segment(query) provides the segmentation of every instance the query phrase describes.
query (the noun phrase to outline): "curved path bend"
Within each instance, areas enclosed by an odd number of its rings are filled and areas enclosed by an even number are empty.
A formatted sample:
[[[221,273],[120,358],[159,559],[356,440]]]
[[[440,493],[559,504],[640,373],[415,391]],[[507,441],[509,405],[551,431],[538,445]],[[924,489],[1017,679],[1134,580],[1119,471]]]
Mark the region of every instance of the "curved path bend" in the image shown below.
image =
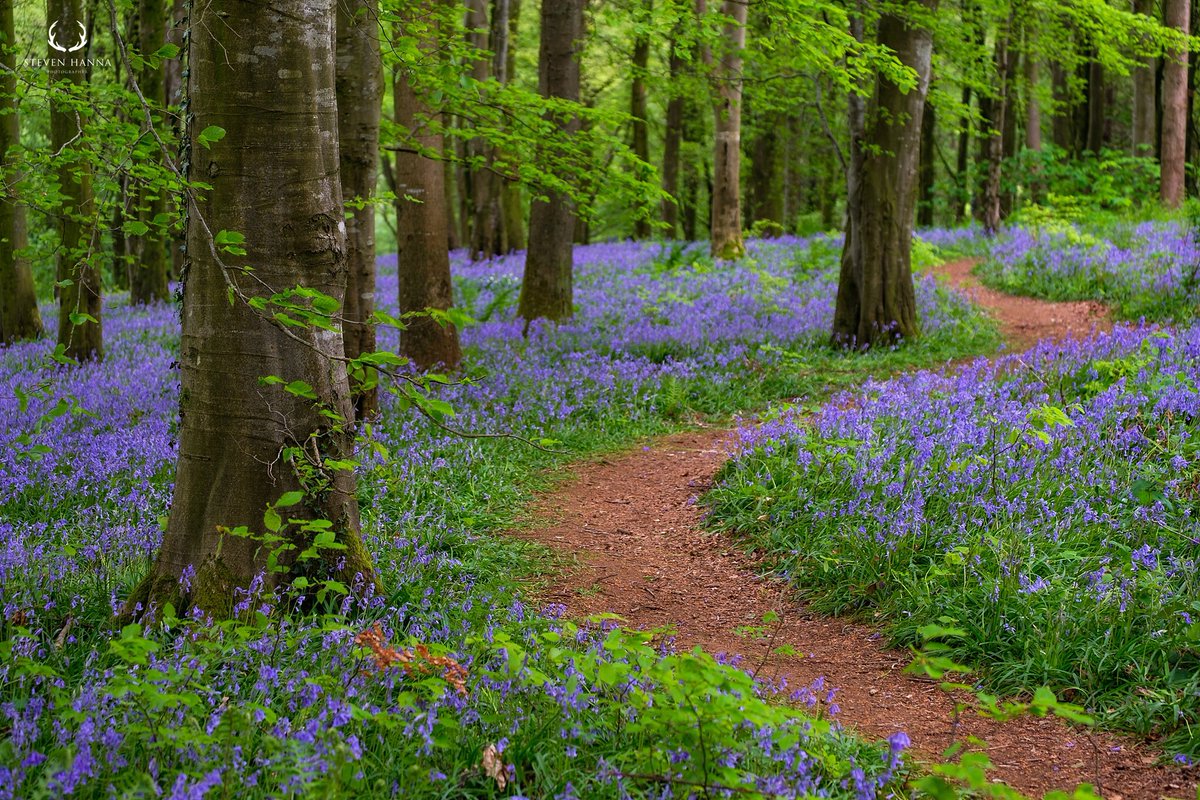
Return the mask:
[[[565,605],[571,617],[607,612],[619,614],[635,629],[673,625],[680,647],[699,645],[714,653],[739,654],[747,668],[798,688],[824,676],[828,686],[836,687],[840,722],[870,736],[885,737],[901,729],[908,733],[919,756],[935,759],[951,742],[973,735],[986,741],[996,777],[1032,796],[1091,782],[1110,800],[1155,800],[1196,797],[1197,773],[1156,765],[1157,753],[1128,738],[1072,728],[1057,720],[1026,717],[998,725],[967,711],[955,725],[954,701],[933,682],[906,675],[907,654],[886,647],[878,630],[866,625],[812,613],[790,597],[786,584],[760,575],[757,563],[733,543],[703,531],[696,498],[708,488],[725,458],[729,429],[703,429],[658,439],[637,450],[576,465],[571,479],[536,503],[533,527],[513,534],[538,541],[574,559],[575,567],[557,576],[542,597]],[[972,261],[957,261],[941,268],[949,281],[969,293],[996,317],[1011,348],[1025,348],[1042,338],[1080,335],[1109,324],[1106,309],[1096,303],[1057,303],[1008,296],[980,287],[970,274]],[[779,614],[766,639],[738,635],[742,626],[759,626],[767,612]],[[785,657],[771,652],[788,644],[798,655]]]

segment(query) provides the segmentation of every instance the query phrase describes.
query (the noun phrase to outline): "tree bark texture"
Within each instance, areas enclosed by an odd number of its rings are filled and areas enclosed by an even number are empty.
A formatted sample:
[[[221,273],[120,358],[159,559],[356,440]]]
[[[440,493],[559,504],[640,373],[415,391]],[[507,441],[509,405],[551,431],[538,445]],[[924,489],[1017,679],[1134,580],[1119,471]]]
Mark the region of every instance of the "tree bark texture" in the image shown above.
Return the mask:
[[[683,137],[684,107],[685,100],[678,86],[685,65],[676,40],[678,36],[672,36],[668,57],[671,92],[666,107],[662,175],[662,188],[668,198],[663,200],[661,215],[667,226],[667,236],[674,239],[679,233],[679,212],[682,199],[679,194],[680,186],[679,182],[681,151]]]
[[[1087,132],[1084,150],[1094,154],[1099,154],[1105,146],[1105,136],[1107,125],[1107,100],[1105,86],[1106,82],[1102,64],[1096,59],[1088,64]]]
[[[713,98],[714,134],[713,187],[710,236],[712,254],[719,259],[735,259],[744,255],[745,248],[742,236],[740,173],[741,168],[742,52],[745,46],[748,5],[742,0],[725,0],[722,10],[728,21],[724,27],[723,49],[716,68],[715,79],[717,83]]]
[[[30,263],[22,252],[28,245],[26,209],[19,196],[21,169],[19,161],[20,127],[16,98],[16,61],[13,0],[0,0],[0,48],[0,124],[0,156],[3,166],[0,178],[7,190],[0,202],[0,345],[24,339],[40,337],[43,332]]]
[[[101,276],[97,264],[98,254],[94,239],[98,226],[87,223],[94,210],[90,162],[71,148],[83,146],[77,140],[87,122],[87,114],[52,98],[50,108],[51,150],[61,154],[56,169],[56,176],[62,196],[57,223],[59,246],[56,256],[59,308],[58,343],[65,346],[65,355],[81,361],[103,358],[101,302]],[[69,57],[48,47],[50,80],[63,92],[79,93],[87,82],[87,68],[71,62],[83,60]],[[72,35],[84,17],[80,0],[47,0],[47,19],[54,21],[64,37]]]
[[[150,573],[127,602],[126,614],[133,616],[155,604],[172,601],[178,610],[194,605],[215,616],[231,615],[238,591],[260,585],[265,591],[297,576],[332,577],[352,587],[375,583],[374,571],[360,536],[354,472],[325,466],[326,459],[349,459],[352,443],[346,427],[353,418],[341,330],[282,326],[271,320],[271,310],[257,311],[230,292],[254,299],[300,286],[320,291],[341,303],[346,284],[345,229],[340,191],[334,51],[335,23],[334,0],[281,0],[266,6],[227,0],[197,0],[193,14],[223,24],[193,27],[189,48],[190,131],[219,126],[227,135],[210,149],[192,146],[189,177],[209,183],[213,189],[188,204],[188,265],[183,296],[179,452],[173,502],[165,535]],[[222,532],[240,526],[262,534],[266,507],[289,491],[304,491],[303,503],[283,510],[282,535],[302,548],[310,543],[287,519],[327,519],[344,549],[324,551],[318,560],[294,563],[287,552],[280,557],[291,573],[264,573],[269,549],[259,541]],[[244,235],[246,255],[225,255],[226,268],[214,256],[211,236],[224,230]],[[307,383],[316,400],[304,399],[263,380],[269,377]],[[333,424],[321,408],[340,416],[346,424]]]
[[[1154,157],[1157,135],[1155,60],[1152,56],[1147,56],[1133,71],[1132,147],[1134,155]],[[1133,11],[1139,15],[1154,16],[1156,0],[1133,0]]]
[[[344,351],[347,358],[353,359],[376,350],[376,332],[370,321],[375,309],[376,273],[375,209],[374,205],[354,206],[373,200],[378,175],[381,104],[384,90],[380,46],[379,12],[377,0],[336,0],[336,85],[341,192],[346,206],[346,262],[347,282],[343,312]],[[377,407],[377,387],[360,385],[351,387],[358,419],[373,415]],[[363,384],[369,384],[374,376],[364,373]]]
[[[474,258],[489,258],[504,252],[502,245],[503,232],[499,191],[499,178],[491,168],[495,162],[495,148],[482,137],[468,141],[468,155],[477,166],[473,166],[469,174],[472,212],[470,249]],[[472,47],[481,55],[472,62],[472,78],[481,83],[491,78],[495,60],[484,53],[493,47],[494,28],[489,21],[489,0],[468,0],[468,26],[471,30],[470,39]]]
[[[916,71],[917,85],[906,93],[883,75],[877,75],[860,135],[854,136],[848,180],[848,218],[832,335],[836,345],[861,348],[918,334],[914,285],[911,273],[911,243],[919,166],[922,119],[930,79],[932,48],[931,32],[891,13],[880,16],[877,42],[893,51],[901,62]],[[937,0],[919,0],[930,13],[936,11]]]
[[[164,189],[139,181],[134,184],[136,218],[150,229],[130,248],[140,256],[132,265],[130,276],[130,300],[134,305],[168,301],[169,297],[167,240],[169,235],[163,223],[167,207]],[[167,18],[164,0],[139,0],[137,16],[137,50],[148,58],[164,45],[167,33]],[[167,105],[164,68],[146,62],[136,77],[140,91],[156,112]],[[156,165],[162,165],[162,154],[156,142],[150,135],[143,118],[142,127],[149,145],[148,161]]]
[[[514,79],[520,6],[519,0],[493,0],[492,32],[494,56],[494,72],[498,81],[507,84]],[[520,188],[517,182],[498,177],[497,184],[500,219],[500,252],[507,253],[525,249],[526,243],[524,219]],[[495,155],[496,160],[507,162],[507,155],[499,149]]]
[[[934,223],[935,200],[934,195],[935,178],[936,116],[933,107],[929,106],[924,109],[921,134],[921,145],[917,215],[917,224],[922,227],[931,227]]]
[[[631,128],[631,148],[634,155],[641,161],[648,164],[650,159],[649,146],[647,95],[646,83],[650,56],[650,40],[648,34],[640,34],[635,38],[632,56],[632,74],[630,100]],[[640,216],[634,223],[634,239],[648,239],[651,234],[650,220]],[[643,0],[642,21],[648,24],[653,10],[653,0]]]
[[[519,314],[527,323],[540,317],[556,321],[570,317],[573,312],[573,239],[576,221],[570,197],[551,190],[544,199],[534,199],[531,205],[528,248],[519,303]],[[544,97],[579,101],[581,83],[579,55],[582,44],[584,0],[557,0],[542,3],[539,57],[539,90]],[[554,120],[568,134],[579,131],[580,121],[576,115]]]
[[[422,313],[428,309],[447,310],[454,304],[448,249],[448,212],[445,200],[445,173],[442,161],[414,152],[400,151],[396,155],[397,209],[397,239],[399,282],[399,306],[401,314]],[[401,352],[420,368],[456,369],[462,359],[457,330],[450,324],[443,325],[429,316],[417,316],[408,319],[400,336]],[[410,134],[408,144],[423,152],[440,153],[444,146],[443,135],[429,126],[438,116],[414,82],[414,73],[401,67],[397,72],[393,87],[395,123]],[[432,36],[420,46],[431,54],[436,51],[437,43]]]
[[[1164,60],[1162,98],[1161,161],[1161,200],[1169,208],[1177,208],[1183,204],[1185,190],[1186,141],[1188,100],[1187,95],[1187,77],[1189,56],[1186,50],[1168,52]],[[1164,20],[1167,27],[1186,32],[1190,30],[1190,0],[1164,0]]]

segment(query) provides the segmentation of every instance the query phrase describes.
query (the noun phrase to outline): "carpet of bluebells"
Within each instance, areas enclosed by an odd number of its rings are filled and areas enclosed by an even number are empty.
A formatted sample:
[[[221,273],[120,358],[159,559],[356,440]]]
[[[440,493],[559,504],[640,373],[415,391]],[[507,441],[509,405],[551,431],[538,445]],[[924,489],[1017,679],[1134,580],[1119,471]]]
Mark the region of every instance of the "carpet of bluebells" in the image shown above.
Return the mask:
[[[526,605],[523,587],[546,557],[520,542],[488,535],[513,521],[546,467],[567,459],[510,441],[456,438],[385,402],[360,468],[366,534],[389,594],[351,601],[330,594],[325,612],[290,616],[260,594],[245,594],[234,621],[215,622],[165,609],[152,621],[115,630],[112,616],[147,567],[169,508],[177,421],[177,309],[131,308],[117,297],[105,307],[106,358],[102,364],[55,366],[47,340],[0,349],[0,798],[83,797],[570,797],[687,796],[699,785],[756,788],[772,796],[876,797],[901,774],[905,737],[865,744],[830,723],[827,692],[819,687],[763,687],[719,657],[674,651],[669,636],[625,632],[604,619],[578,624]],[[514,313],[521,257],[454,265],[461,302],[480,323],[464,331],[469,381],[443,389],[458,428],[547,439],[574,455],[628,444],[636,437],[683,425],[694,413],[725,414],[822,385],[817,366],[860,365],[887,373],[906,363],[935,361],[987,348],[991,334],[965,299],[921,276],[917,291],[926,343],[862,356],[824,350],[834,295],[837,243],[821,240],[753,243],[750,260],[720,267],[686,246],[597,245],[577,251],[578,316],[560,327],[535,326],[526,340]],[[395,261],[382,260],[380,299],[396,296]],[[1171,551],[1157,544],[1152,555],[1167,570]],[[383,332],[380,347],[395,347],[395,334]]]
[[[1099,300],[1111,305],[1118,317],[1129,320],[1186,321],[1195,317],[1200,298],[1200,239],[1197,235],[1197,221],[1121,222],[1091,225],[1056,221],[1040,227],[1013,227],[1006,230],[980,254],[986,256],[978,271],[985,283],[1003,291],[1058,300]],[[976,245],[985,241],[978,237]]]
[[[1142,325],[1059,346],[1043,343],[1029,352],[946,372],[927,371],[867,385],[815,413],[784,412],[761,428],[742,431],[735,455],[708,498],[713,526],[740,531],[774,556],[777,567],[824,610],[867,614],[887,623],[897,642],[919,643],[921,625],[949,626],[959,631],[950,641],[956,660],[981,668],[986,683],[1003,693],[1049,685],[1108,724],[1165,739],[1165,747],[1185,761],[1200,752],[1200,459],[1200,327],[1171,330]]]

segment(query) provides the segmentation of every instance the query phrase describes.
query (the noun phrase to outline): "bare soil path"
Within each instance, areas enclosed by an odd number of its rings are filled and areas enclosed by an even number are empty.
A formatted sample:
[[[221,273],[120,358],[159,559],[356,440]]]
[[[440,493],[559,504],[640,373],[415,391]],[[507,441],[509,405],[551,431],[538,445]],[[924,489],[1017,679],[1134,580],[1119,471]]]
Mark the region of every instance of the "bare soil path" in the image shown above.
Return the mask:
[[[785,679],[794,689],[822,677],[838,690],[841,723],[880,738],[904,729],[920,754],[935,759],[955,739],[973,735],[988,741],[996,777],[1030,795],[1092,782],[1111,800],[1154,800],[1196,797],[1197,773],[1155,765],[1155,752],[1126,738],[1070,728],[1057,720],[1024,718],[1000,725],[966,714],[954,730],[954,701],[931,682],[904,675],[908,654],[887,648],[873,627],[811,613],[790,597],[787,585],[760,575],[755,562],[730,541],[701,530],[701,510],[694,504],[727,457],[728,429],[707,429],[661,438],[629,453],[578,465],[574,479],[539,500],[533,528],[513,534],[532,538],[576,559],[577,567],[558,577],[544,599],[564,604],[572,617],[612,611],[636,628],[674,626],[680,647],[699,645],[714,653],[738,654],[763,677]],[[943,268],[950,282],[967,290],[997,317],[1012,348],[1024,348],[1040,338],[1080,335],[1108,322],[1104,307],[1090,303],[1052,303],[998,294],[977,286],[970,274],[971,262],[956,262]],[[768,641],[738,634],[742,626],[760,626],[767,611],[780,615]],[[771,655],[772,650],[786,644],[796,649],[798,656]]]

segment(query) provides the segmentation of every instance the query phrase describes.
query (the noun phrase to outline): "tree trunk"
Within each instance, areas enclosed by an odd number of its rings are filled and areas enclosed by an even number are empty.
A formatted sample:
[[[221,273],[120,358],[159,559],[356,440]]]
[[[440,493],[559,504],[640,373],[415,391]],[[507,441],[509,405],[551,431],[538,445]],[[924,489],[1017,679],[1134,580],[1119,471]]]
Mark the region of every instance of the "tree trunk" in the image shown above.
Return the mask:
[[[917,216],[917,225],[923,227],[932,227],[934,223],[934,212],[935,208],[934,188],[936,175],[935,166],[936,131],[936,115],[933,106],[927,106],[924,111],[922,123]]]
[[[714,147],[712,206],[710,231],[712,255],[720,259],[736,259],[745,254],[742,233],[740,175],[742,95],[742,51],[745,47],[748,4],[741,0],[724,0],[723,13],[729,20],[724,27],[724,49],[716,69],[717,88],[713,98],[715,149]]]
[[[183,59],[177,58],[165,61],[163,65],[166,100],[168,106],[178,107],[183,102]],[[184,38],[189,12],[186,0],[173,0],[168,30],[167,41],[183,49],[187,48]],[[181,225],[176,224],[172,229],[167,242],[171,276],[175,280],[181,278],[185,257],[183,246],[186,234]],[[175,134],[181,137],[183,130],[182,114],[176,114],[172,120]]]
[[[403,314],[424,312],[428,309],[447,310],[454,304],[448,249],[448,216],[445,201],[445,172],[441,161],[413,152],[401,151],[396,156],[397,206],[397,239],[399,282],[399,311]],[[443,325],[428,315],[409,318],[400,336],[401,352],[421,369],[437,367],[456,370],[462,357],[456,328],[449,324]],[[427,119],[436,122],[436,113],[429,102],[413,86],[411,69],[400,68],[396,73],[393,91],[396,125],[410,132],[408,144],[423,152],[441,153],[444,147],[443,134],[427,127]],[[436,53],[437,39],[431,34],[420,45],[429,54]],[[424,9],[427,14],[432,0],[427,0]],[[422,13],[419,5],[415,13]]]
[[[1002,125],[1002,148],[1001,173],[1005,162],[1016,157],[1018,146],[1018,84],[1021,73],[1020,53],[1013,48],[1013,27],[1010,20],[1010,32],[1008,45],[1005,49],[1005,62],[1002,76],[1004,97],[1001,115]],[[1000,194],[1000,219],[1007,219],[1015,208],[1016,198],[1013,188],[1003,186],[1003,175],[998,173],[996,180],[997,187]]]
[[[82,361],[103,358],[101,312],[101,281],[94,238],[98,227],[94,224],[86,225],[94,211],[91,168],[87,158],[76,149],[84,145],[75,140],[82,135],[81,126],[86,125],[87,113],[52,97],[50,105],[51,151],[60,154],[56,170],[61,195],[58,224],[59,246],[56,256],[59,308],[58,343],[65,346],[66,356]],[[49,71],[51,81],[62,88],[58,91],[79,95],[87,81],[86,57],[65,54],[50,47],[47,52],[51,62]],[[80,0],[47,0],[47,19],[54,21],[61,36],[71,37],[84,17]]]
[[[474,258],[488,258],[502,253],[502,232],[498,177],[491,169],[495,161],[494,147],[483,138],[476,138],[468,142],[468,152],[473,164],[471,175],[472,235],[470,246]],[[490,50],[492,33],[488,13],[489,0],[468,0],[468,25],[471,30],[470,43],[477,54]],[[493,64],[493,58],[482,55],[472,62],[472,79],[481,83],[489,79]]]
[[[1134,155],[1153,157],[1157,138],[1155,60],[1151,55],[1143,59],[1133,72],[1132,146]],[[1144,16],[1155,16],[1155,0],[1133,0],[1133,11]]]
[[[672,36],[668,57],[669,63],[671,94],[666,108],[662,176],[663,191],[669,197],[663,201],[661,215],[667,226],[667,236],[674,239],[679,235],[679,212],[682,199],[679,194],[679,177],[685,101],[678,84],[683,72],[684,62],[676,40],[678,36]]]
[[[1042,151],[1042,114],[1037,92],[1039,81],[1039,64],[1035,54],[1031,52],[1025,55],[1026,117],[1026,131],[1025,144],[1028,149],[1036,151]]]
[[[1105,131],[1107,123],[1107,108],[1105,86],[1105,79],[1103,67],[1098,60],[1092,60],[1088,66],[1087,97],[1087,135],[1084,149],[1088,152],[1099,155],[1105,144]]]
[[[1186,50],[1169,52],[1164,60],[1162,102],[1163,110],[1161,156],[1161,201],[1169,208],[1177,208],[1183,204],[1185,187],[1186,134],[1188,101],[1187,94],[1187,76],[1189,56]],[[1164,0],[1165,25],[1184,32],[1190,31],[1190,0]]]
[[[971,129],[969,124],[964,124],[959,132],[956,156],[955,181],[957,194],[955,199],[954,214],[955,223],[962,223],[965,216],[967,203],[971,193],[970,159]],[[969,109],[971,104],[972,90],[968,84],[962,87],[961,102],[964,108]]]
[[[1075,155],[1074,109],[1074,99],[1071,94],[1067,69],[1060,63],[1054,61],[1051,66],[1052,91],[1054,103],[1052,122],[1052,139],[1055,146],[1063,151],[1069,158]]]
[[[550,190],[544,199],[534,199],[531,205],[528,249],[519,304],[519,315],[528,323],[538,317],[557,321],[570,317],[573,312],[573,237],[575,230],[575,218],[570,197]],[[581,79],[578,52],[582,45],[584,0],[556,0],[543,3],[541,11],[541,39],[539,53],[539,90],[543,96],[579,102]],[[579,130],[580,122],[577,116],[561,117],[552,117],[564,132],[571,134]]]
[[[494,71],[498,81],[505,84],[513,81],[520,6],[519,0],[494,0],[492,26],[494,55]],[[514,181],[502,178],[497,181],[499,197],[501,253],[507,253],[525,249],[524,216],[519,185]],[[503,151],[496,151],[496,159],[503,161],[507,159]]]
[[[854,136],[848,178],[848,218],[832,336],[836,345],[860,348],[918,335],[915,294],[911,271],[911,243],[919,165],[922,118],[931,74],[932,33],[888,12],[878,22],[878,43],[894,52],[900,61],[915,71],[918,85],[906,92],[882,74],[877,75],[860,136]],[[931,13],[936,12],[937,0],[920,0],[920,5]]]
[[[164,191],[159,187],[147,186],[144,181],[134,182],[136,218],[150,230],[137,238],[141,241],[132,244],[132,249],[140,254],[130,273],[130,300],[134,305],[168,301],[168,264],[166,243],[167,231],[164,222],[166,208]],[[164,0],[139,0],[137,13],[138,51],[147,57],[163,46],[166,38],[167,19]],[[156,110],[166,106],[165,74],[161,66],[155,66],[147,61],[137,75],[138,86],[152,108]],[[154,165],[161,165],[163,155],[152,139],[149,159]],[[142,130],[150,137],[143,120]]]
[[[765,237],[774,237],[783,233],[782,171],[780,167],[780,155],[777,143],[780,129],[784,129],[786,122],[781,114],[773,112],[760,119],[759,129],[753,140],[751,147],[750,184],[748,193],[747,224],[756,227]]]
[[[632,75],[630,100],[631,130],[631,148],[635,157],[644,163],[649,164],[650,157],[649,146],[646,78],[649,64],[650,42],[648,35],[642,34],[635,38],[632,56]],[[650,221],[643,216],[639,216],[634,223],[634,239],[648,239],[651,234]],[[648,25],[653,11],[653,0],[643,0],[642,13],[642,22]]]
[[[328,461],[349,458],[353,447],[346,425],[331,422],[329,411],[348,423],[353,416],[340,331],[282,326],[241,299],[228,300],[231,287],[246,297],[263,299],[297,286],[319,291],[341,303],[346,283],[343,209],[339,190],[334,51],[334,0],[279,0],[269,5],[213,0],[206,11],[220,22],[189,38],[189,130],[222,127],[227,135],[210,149],[192,145],[190,175],[213,186],[199,202],[191,201],[188,211],[188,255],[182,317],[179,455],[170,519],[153,567],[126,604],[127,617],[168,601],[181,611],[192,605],[218,617],[237,613],[236,592],[261,585],[266,592],[299,575],[319,580],[331,577],[350,587],[376,583],[373,568],[361,540],[354,472],[326,467]],[[303,550],[311,541],[292,520],[326,519],[343,549],[325,549],[315,561],[298,562],[295,549],[277,554],[288,573],[267,570],[269,545],[228,531],[241,526],[256,535],[277,526],[285,541]],[[222,230],[243,234],[245,252],[228,266],[252,265],[253,274],[221,267],[212,254],[211,234]],[[263,512],[286,492],[304,492],[304,501],[281,511],[282,525],[269,524]],[[303,398],[262,380],[273,376],[284,382],[305,381],[317,401]]]
[[[343,311],[344,352],[347,358],[354,359],[376,350],[375,327],[370,321],[375,309],[376,271],[375,206],[367,204],[374,196],[378,173],[383,76],[379,41],[378,0],[338,0],[336,7],[336,85],[341,192],[346,206],[346,259],[347,281]],[[372,416],[377,408],[377,388],[371,385],[375,377],[372,373],[364,373],[351,388],[358,420]]]
[[[0,0],[0,92],[0,157],[4,167],[0,179],[8,189],[0,203],[0,344],[6,344],[23,339],[40,337],[43,331],[30,263],[22,252],[28,245],[26,210],[18,195],[21,172],[19,161],[20,127],[17,105],[16,91],[14,19],[13,0]]]

